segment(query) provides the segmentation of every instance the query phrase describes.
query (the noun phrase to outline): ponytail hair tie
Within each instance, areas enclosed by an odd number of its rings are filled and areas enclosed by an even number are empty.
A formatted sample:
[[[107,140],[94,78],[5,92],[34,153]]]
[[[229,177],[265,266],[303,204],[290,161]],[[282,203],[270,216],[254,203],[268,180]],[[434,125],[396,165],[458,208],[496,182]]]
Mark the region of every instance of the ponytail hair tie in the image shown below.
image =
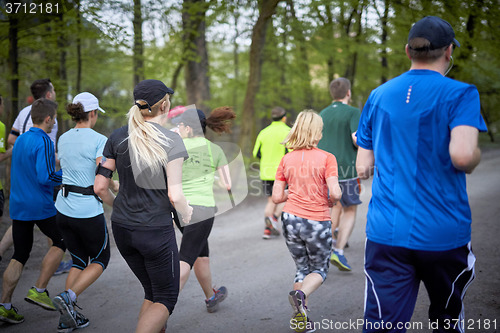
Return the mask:
[[[148,102],[144,100],[141,101],[143,101],[147,104],[139,104],[137,101],[135,104],[140,110],[147,109],[149,109],[149,112],[152,112],[151,108]]]

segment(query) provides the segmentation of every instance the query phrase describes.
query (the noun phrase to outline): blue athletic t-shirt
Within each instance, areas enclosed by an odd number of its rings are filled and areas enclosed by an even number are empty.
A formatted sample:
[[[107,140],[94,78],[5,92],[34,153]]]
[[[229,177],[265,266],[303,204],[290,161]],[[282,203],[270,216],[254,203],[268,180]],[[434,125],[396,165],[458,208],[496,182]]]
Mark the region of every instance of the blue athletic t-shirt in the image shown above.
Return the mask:
[[[96,164],[96,159],[103,156],[103,151],[107,138],[90,128],[74,128],[61,135],[58,142],[58,156],[63,174],[63,184],[87,187],[94,184]],[[87,218],[94,217],[103,213],[102,205],[94,196],[71,192],[65,198],[59,190],[55,206],[60,213],[73,218]]]
[[[466,125],[474,127],[481,131],[486,131],[486,126],[480,112],[480,103],[478,91],[474,86],[453,80],[431,70],[411,70],[375,89],[371,94],[363,109],[357,133],[357,142],[360,147],[374,151],[375,169],[372,187],[372,196],[369,206],[366,231],[369,240],[383,244],[420,250],[443,251],[466,245],[471,239],[471,214],[466,191],[466,182],[465,173],[453,167],[449,152],[450,135],[453,128],[460,125]]]

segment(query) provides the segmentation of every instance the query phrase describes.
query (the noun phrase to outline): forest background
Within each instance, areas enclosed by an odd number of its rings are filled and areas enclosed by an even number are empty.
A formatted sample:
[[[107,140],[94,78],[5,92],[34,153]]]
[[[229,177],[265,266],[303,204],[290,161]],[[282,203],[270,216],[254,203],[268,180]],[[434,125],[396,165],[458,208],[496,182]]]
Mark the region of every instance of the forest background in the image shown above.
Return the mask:
[[[280,105],[288,111],[290,123],[302,109],[321,110],[332,102],[328,89],[330,80],[342,76],[352,80],[353,105],[362,108],[371,90],[409,69],[410,63],[404,51],[408,33],[413,23],[428,15],[437,15],[450,22],[461,45],[454,53],[454,66],[448,76],[477,86],[481,97],[481,111],[490,131],[481,137],[482,142],[494,142],[500,120],[500,56],[500,7],[497,0],[464,1],[460,0],[346,0],[152,0],[110,1],[94,0],[10,1],[0,0],[0,93],[4,98],[5,110],[2,119],[8,132],[20,109],[30,103],[30,85],[35,79],[49,77],[55,85],[58,104],[59,136],[73,126],[64,106],[79,92],[88,91],[96,95],[106,112],[94,129],[106,135],[126,123],[125,114],[133,103],[132,92],[134,85],[141,80],[152,78],[161,80],[176,91],[171,106],[195,104],[207,113],[216,106],[231,105],[237,114],[233,133],[225,139],[239,144],[247,162],[258,131],[270,123],[270,108]]]

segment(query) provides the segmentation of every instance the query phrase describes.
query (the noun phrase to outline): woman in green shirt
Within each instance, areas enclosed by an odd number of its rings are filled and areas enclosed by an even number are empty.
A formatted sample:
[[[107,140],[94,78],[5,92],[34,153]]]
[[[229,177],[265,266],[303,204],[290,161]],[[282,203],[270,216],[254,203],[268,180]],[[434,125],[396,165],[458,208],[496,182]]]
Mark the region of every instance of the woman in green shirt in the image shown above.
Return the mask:
[[[208,239],[213,225],[216,208],[213,190],[213,186],[217,171],[222,186],[229,190],[231,189],[231,182],[226,158],[221,148],[204,137],[207,126],[215,132],[219,134],[230,131],[230,120],[235,118],[235,112],[229,107],[220,107],[213,110],[208,118],[200,109],[188,109],[172,121],[178,126],[178,132],[183,139],[189,158],[183,163],[183,192],[193,209],[193,215],[189,225],[179,227],[183,235],[179,252],[180,258],[180,291],[189,278],[191,269],[193,268],[206,297],[205,301],[208,313],[216,311],[219,303],[227,297],[227,289],[223,286],[216,290],[212,288],[212,281],[210,268]]]

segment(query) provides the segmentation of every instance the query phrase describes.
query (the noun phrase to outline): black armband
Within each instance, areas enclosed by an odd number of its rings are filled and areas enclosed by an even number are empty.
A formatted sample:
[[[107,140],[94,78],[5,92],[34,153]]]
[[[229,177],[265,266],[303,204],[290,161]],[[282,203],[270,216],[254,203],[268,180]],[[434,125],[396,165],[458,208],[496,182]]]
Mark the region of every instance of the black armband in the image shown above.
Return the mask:
[[[99,174],[105,176],[103,177],[109,178],[111,179],[113,175],[113,171],[105,167],[104,167],[100,164],[98,165],[97,165],[95,173],[97,175]]]
[[[10,134],[12,134],[16,136],[20,136],[20,132],[18,131],[11,130]]]

